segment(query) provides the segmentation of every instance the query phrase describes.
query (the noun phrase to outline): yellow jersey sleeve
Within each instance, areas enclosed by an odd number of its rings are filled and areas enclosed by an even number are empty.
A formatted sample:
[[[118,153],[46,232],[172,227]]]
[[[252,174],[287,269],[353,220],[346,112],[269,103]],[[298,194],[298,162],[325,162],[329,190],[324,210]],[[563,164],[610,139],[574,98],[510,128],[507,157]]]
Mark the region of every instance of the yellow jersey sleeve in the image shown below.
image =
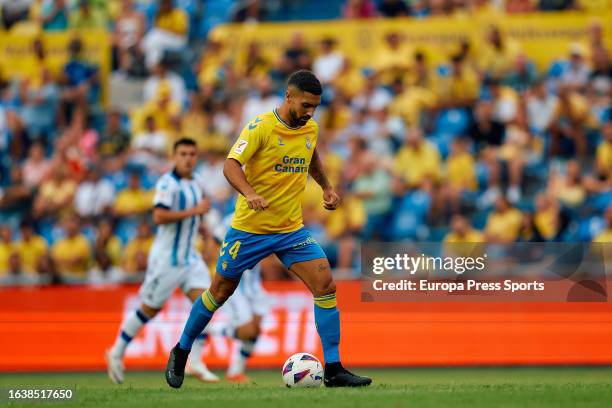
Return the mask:
[[[237,140],[232,147],[227,157],[238,161],[242,165],[246,164],[255,153],[262,147],[269,132],[269,126],[259,117],[257,117],[243,128]]]

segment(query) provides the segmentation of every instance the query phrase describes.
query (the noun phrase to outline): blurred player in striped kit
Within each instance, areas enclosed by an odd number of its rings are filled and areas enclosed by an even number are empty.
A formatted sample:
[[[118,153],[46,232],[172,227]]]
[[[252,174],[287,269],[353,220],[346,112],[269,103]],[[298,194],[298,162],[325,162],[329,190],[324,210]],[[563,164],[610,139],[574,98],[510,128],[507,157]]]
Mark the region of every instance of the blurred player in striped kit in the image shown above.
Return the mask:
[[[141,304],[138,309],[124,319],[115,343],[106,353],[107,369],[110,379],[117,384],[124,382],[124,369],[123,360],[126,349],[130,342],[151,319],[156,315],[178,286],[192,302],[197,300],[210,285],[210,275],[207,267],[195,246],[196,239],[199,232],[202,216],[208,212],[211,206],[209,200],[203,198],[202,181],[193,174],[197,161],[196,143],[192,139],[182,138],[175,142],[173,150],[175,163],[174,168],[159,179],[156,185],[153,206],[153,220],[158,227],[148,261],[148,267],[144,281],[140,289]],[[194,343],[194,354],[189,360],[188,370],[199,379],[206,382],[216,382],[220,380],[202,362],[201,355],[206,334],[200,334]]]

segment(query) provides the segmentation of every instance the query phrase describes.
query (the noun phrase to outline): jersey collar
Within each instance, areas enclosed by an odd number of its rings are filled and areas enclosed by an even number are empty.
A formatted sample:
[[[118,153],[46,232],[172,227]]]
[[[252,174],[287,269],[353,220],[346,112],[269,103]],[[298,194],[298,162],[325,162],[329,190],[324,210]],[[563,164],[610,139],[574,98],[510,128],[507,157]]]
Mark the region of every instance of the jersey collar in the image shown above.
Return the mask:
[[[277,110],[278,109],[274,109],[273,111],[277,119],[278,120],[286,127],[292,130],[296,130],[300,128],[301,127],[293,127],[288,124],[282,119]]]
[[[176,167],[174,167],[171,172],[171,175],[175,180],[181,182],[179,181],[183,179],[188,180],[194,180],[193,173],[192,171],[192,176],[189,178],[183,177],[177,172]]]
[[[174,167],[171,172],[172,177],[177,181],[181,182],[179,181],[182,179],[183,179],[177,171],[176,167]]]

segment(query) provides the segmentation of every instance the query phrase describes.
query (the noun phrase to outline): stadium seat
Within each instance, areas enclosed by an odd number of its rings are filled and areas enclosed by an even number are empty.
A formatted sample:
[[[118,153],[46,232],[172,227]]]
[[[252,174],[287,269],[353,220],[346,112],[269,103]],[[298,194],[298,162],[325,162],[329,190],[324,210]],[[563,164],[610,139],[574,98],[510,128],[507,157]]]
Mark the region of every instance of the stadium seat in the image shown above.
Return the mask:
[[[118,171],[111,174],[105,176],[105,178],[112,182],[114,186],[116,192],[123,190],[127,186],[128,178],[127,172],[123,171]]]
[[[136,236],[138,225],[138,221],[132,219],[124,218],[119,221],[115,227],[115,234],[119,239],[123,245],[127,245],[127,244],[132,238]]]
[[[197,34],[200,39],[205,39],[207,36],[209,31],[218,25],[230,21],[236,2],[235,0],[205,0],[203,6],[203,10],[201,14],[200,19],[197,23]]]
[[[435,133],[428,137],[429,140],[433,142],[436,146],[442,158],[442,159],[446,160],[450,152],[451,145],[453,140],[454,140],[456,135],[451,133],[441,132],[437,132],[439,133]]]
[[[86,238],[89,241],[90,245],[94,245],[96,240],[97,230],[93,225],[88,225],[81,228],[81,232]]]
[[[407,194],[400,200],[395,209],[390,234],[390,238],[393,240],[416,239],[427,234],[425,222],[431,203],[431,197],[426,193],[422,191],[415,191]]]
[[[328,0],[323,2],[299,0],[298,1],[282,2],[281,7],[271,8],[269,11],[268,19],[274,21],[307,20],[326,20],[340,17],[340,13],[345,2],[344,0]]]
[[[396,241],[400,241],[408,239],[416,239],[417,234],[417,230],[421,223],[416,215],[408,211],[402,211],[397,213],[393,220],[390,235],[391,240]]]
[[[429,234],[427,238],[428,241],[435,242],[439,242],[443,240],[450,230],[448,227],[442,226],[443,227],[438,227],[430,228],[429,230]]]
[[[481,230],[485,227],[490,210],[480,210],[475,213],[472,218],[472,225],[477,229]]]
[[[441,64],[436,67],[436,73],[441,77],[445,77],[449,75],[450,75],[451,69],[451,67],[447,64]]]
[[[600,216],[594,216],[582,220],[579,222],[578,233],[578,237],[580,241],[589,242],[594,238],[597,234],[605,229],[605,220]]]
[[[465,110],[461,109],[450,109],[442,112],[437,118],[435,126],[436,133],[441,133],[455,135],[460,135],[464,133],[469,123],[469,116]]]
[[[489,171],[487,167],[487,166],[480,162],[476,162],[476,176],[480,192],[481,191],[483,191],[487,187],[489,180]]]
[[[587,199],[585,206],[590,210],[595,212],[602,213],[610,206],[612,205],[612,192],[602,192],[598,194],[592,196]]]

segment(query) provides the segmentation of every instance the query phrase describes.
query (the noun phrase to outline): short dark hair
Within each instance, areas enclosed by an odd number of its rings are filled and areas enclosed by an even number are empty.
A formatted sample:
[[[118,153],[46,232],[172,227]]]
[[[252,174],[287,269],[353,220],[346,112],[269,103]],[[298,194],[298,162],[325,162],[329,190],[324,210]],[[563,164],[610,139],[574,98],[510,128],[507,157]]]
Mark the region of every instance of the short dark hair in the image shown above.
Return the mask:
[[[322,90],[321,83],[311,71],[307,70],[300,70],[295,72],[289,77],[288,82],[288,86],[292,85],[296,87],[302,91],[311,93],[315,95],[322,95]]]
[[[196,147],[198,145],[197,144],[193,139],[185,137],[182,137],[175,142],[173,146],[173,151],[175,152],[179,146],[183,145]]]

